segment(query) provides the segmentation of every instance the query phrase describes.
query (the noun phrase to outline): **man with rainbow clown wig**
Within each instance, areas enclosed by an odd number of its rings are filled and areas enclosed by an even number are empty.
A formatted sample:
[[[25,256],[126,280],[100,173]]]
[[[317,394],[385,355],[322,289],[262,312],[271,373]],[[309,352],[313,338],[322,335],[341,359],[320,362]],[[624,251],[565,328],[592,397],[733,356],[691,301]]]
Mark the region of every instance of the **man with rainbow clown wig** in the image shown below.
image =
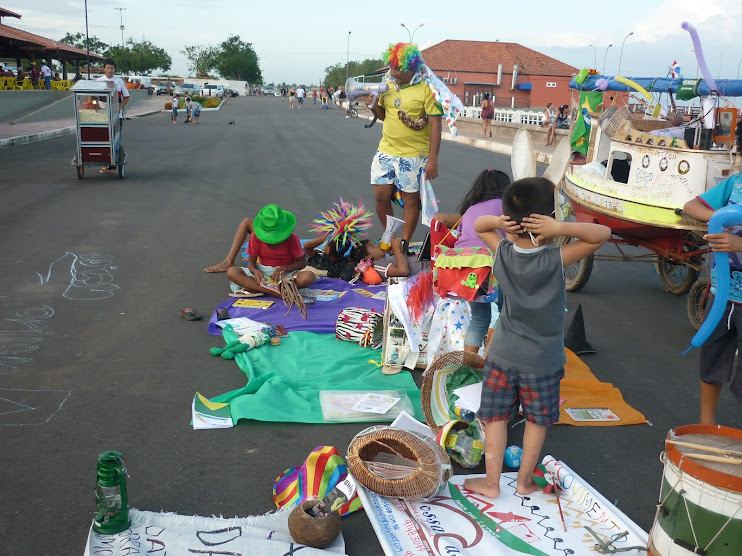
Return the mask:
[[[461,102],[425,64],[417,45],[410,43],[398,43],[390,46],[383,56],[390,69],[385,77],[390,86],[388,91],[378,96],[370,107],[379,119],[384,121],[382,137],[371,165],[371,183],[374,187],[375,207],[382,227],[386,226],[387,216],[393,216],[392,195],[399,190],[403,204],[403,218],[402,239],[409,243],[416,228],[420,213],[420,188],[423,179],[432,180],[438,176],[438,160],[441,138],[442,118],[444,114],[452,133],[456,135],[455,120],[463,108]]]

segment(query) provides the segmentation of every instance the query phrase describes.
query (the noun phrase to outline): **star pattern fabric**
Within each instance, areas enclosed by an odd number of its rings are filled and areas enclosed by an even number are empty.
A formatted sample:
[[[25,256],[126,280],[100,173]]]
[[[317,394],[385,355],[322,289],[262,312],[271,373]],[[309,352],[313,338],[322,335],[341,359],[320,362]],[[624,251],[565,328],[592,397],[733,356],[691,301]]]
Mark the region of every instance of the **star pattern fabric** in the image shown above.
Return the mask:
[[[471,313],[469,304],[465,299],[445,297],[438,300],[434,317],[431,322],[431,327],[428,338],[428,347],[429,367],[434,358],[438,355],[452,351],[459,351],[463,348],[465,336],[471,320]]]

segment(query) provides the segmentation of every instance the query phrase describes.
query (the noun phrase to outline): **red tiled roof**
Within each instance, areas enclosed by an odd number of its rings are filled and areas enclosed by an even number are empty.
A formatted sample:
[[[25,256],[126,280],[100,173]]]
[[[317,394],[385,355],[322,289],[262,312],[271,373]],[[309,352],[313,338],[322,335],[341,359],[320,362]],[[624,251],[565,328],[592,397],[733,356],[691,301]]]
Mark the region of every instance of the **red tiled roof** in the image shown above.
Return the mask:
[[[0,8],[0,17],[12,17],[16,18],[21,19],[21,15],[1,7]]]
[[[503,72],[511,73],[514,65],[517,64],[519,74],[524,75],[563,76],[568,77],[577,73],[578,69],[560,61],[516,43],[452,40],[446,40],[421,51],[423,58],[428,66],[436,72],[447,71],[454,71],[492,74],[497,72],[498,64],[503,64]]]
[[[70,45],[64,42],[58,41],[5,25],[0,24],[0,39],[6,39],[12,41],[18,41],[30,44],[41,48],[48,51],[61,51],[73,54],[76,59],[84,55],[87,56],[87,51]],[[90,52],[91,58],[103,59],[104,57]]]

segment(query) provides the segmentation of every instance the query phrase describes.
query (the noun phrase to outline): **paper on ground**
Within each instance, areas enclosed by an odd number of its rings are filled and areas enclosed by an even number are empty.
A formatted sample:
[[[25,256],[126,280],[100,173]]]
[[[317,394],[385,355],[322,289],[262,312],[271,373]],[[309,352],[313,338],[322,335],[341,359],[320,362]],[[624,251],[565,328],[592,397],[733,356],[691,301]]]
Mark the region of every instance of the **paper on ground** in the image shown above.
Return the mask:
[[[372,393],[368,393],[359,400],[352,408],[353,411],[370,413],[383,414],[387,413],[396,403],[400,401],[400,397],[393,397]]]
[[[412,432],[431,438],[435,438],[435,434],[429,426],[417,420],[406,411],[402,411],[391,424],[392,427]]]
[[[475,413],[478,411],[481,403],[482,389],[482,382],[478,382],[470,385],[458,388],[453,390],[453,393],[460,398],[456,401],[456,406],[463,409],[467,409]]]
[[[229,403],[220,403],[212,402],[197,392],[192,403],[192,420],[194,430],[224,428],[231,428],[233,425]]]
[[[288,531],[288,511],[258,516],[231,519],[139,511],[132,508],[129,513],[132,522],[129,529],[114,535],[101,535],[93,531],[91,527],[85,548],[84,556],[106,555],[111,556],[130,556],[136,554],[207,555],[230,554],[270,556],[293,553],[303,556],[320,556],[324,554],[345,555],[345,545],[342,533],[324,550],[307,547],[294,542]]]

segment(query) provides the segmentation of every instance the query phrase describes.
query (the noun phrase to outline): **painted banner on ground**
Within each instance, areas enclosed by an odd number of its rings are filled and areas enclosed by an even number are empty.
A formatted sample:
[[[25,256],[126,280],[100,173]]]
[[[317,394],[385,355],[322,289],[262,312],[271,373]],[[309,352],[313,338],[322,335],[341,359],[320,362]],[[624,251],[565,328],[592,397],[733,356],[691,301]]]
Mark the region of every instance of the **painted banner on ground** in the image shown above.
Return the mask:
[[[593,553],[597,541],[584,527],[589,527],[606,543],[615,538],[614,545],[616,549],[647,545],[647,534],[564,464],[547,455],[543,460],[547,471],[552,472],[563,487],[560,498],[567,531],[562,524],[555,495],[538,491],[526,496],[516,494],[516,473],[504,473],[501,477],[501,494],[496,500],[465,490],[462,485],[467,475],[454,476],[440,496],[424,502],[382,497],[359,486],[359,494],[370,520],[387,556],[435,556],[442,555],[492,556],[525,554],[543,556]],[[644,551],[633,550],[621,553],[628,555],[646,554]],[[620,538],[614,536],[624,532],[629,533]]]
[[[95,532],[91,528],[83,556],[129,556],[150,554],[163,555],[197,554],[242,556],[255,555],[275,555],[292,554],[300,550],[301,556],[345,555],[345,544],[341,533],[325,550],[307,547],[294,542],[289,533],[287,523],[289,512],[278,512],[261,516],[228,519],[215,517],[185,516],[172,513],[157,513],[133,509],[128,513],[132,523],[129,529],[114,535],[102,535]]]

